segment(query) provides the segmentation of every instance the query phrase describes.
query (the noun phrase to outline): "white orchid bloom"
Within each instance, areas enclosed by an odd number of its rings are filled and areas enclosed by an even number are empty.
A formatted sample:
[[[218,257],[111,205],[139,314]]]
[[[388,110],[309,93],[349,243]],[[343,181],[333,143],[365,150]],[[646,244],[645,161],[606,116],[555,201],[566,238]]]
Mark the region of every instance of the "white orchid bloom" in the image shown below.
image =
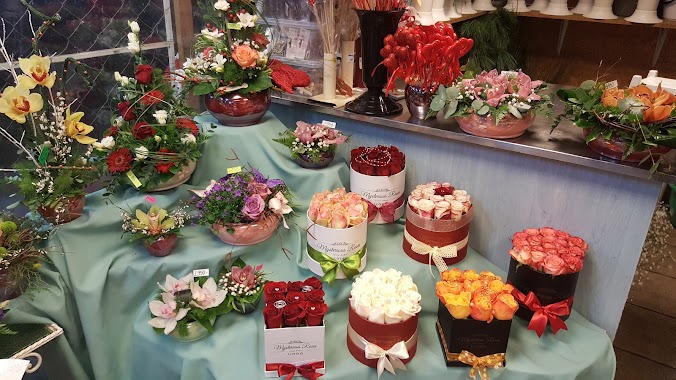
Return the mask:
[[[289,229],[288,225],[285,219],[284,215],[291,213],[294,210],[288,205],[289,201],[286,198],[282,192],[278,192],[275,196],[268,201],[268,205],[271,211],[275,214],[281,216],[283,220],[283,224],[286,229]]]
[[[177,309],[177,304],[172,294],[168,293],[162,293],[162,301],[154,300],[149,302],[149,307],[151,312],[155,317],[148,322],[153,328],[163,328],[165,335],[170,333],[177,327],[177,322],[185,317],[189,311],[189,309]]]
[[[189,289],[189,285],[192,280],[192,273],[182,277],[184,278],[177,279],[170,275],[167,275],[165,279],[165,285],[163,286],[158,283],[158,285],[163,291],[168,293],[173,294],[177,292]]]
[[[206,281],[202,287],[200,287],[199,283],[195,281],[191,282],[190,287],[193,300],[190,304],[202,309],[207,309],[219,306],[225,299],[227,295],[227,291],[225,290],[218,289],[217,285],[214,279],[210,277]]]

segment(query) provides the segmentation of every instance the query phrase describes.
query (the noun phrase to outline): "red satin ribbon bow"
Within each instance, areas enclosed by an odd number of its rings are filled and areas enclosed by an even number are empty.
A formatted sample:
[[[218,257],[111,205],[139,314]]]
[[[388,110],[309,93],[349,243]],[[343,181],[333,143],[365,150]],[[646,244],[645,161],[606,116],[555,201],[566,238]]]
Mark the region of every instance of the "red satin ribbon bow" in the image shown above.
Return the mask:
[[[366,200],[368,207],[368,222],[373,221],[379,212],[382,218],[386,223],[390,223],[394,222],[394,214],[396,210],[403,204],[405,199],[403,194],[401,197],[396,200],[392,202],[385,203],[379,207],[377,207],[372,203],[370,201]]]
[[[514,288],[512,294],[518,302],[529,308],[534,314],[528,326],[528,330],[534,330],[540,338],[543,334],[547,324],[551,325],[553,333],[556,334],[560,329],[567,330],[567,326],[560,316],[565,316],[570,314],[573,301],[572,296],[562,301],[544,306],[541,306],[540,302],[537,297],[533,292],[529,292],[527,296],[520,292],[518,289]]]
[[[297,366],[290,364],[279,364],[277,371],[279,377],[286,376],[284,380],[291,380],[297,371],[300,375],[309,380],[316,380],[324,374],[322,374],[315,371],[323,366],[323,363],[319,362],[314,363],[310,363]]]

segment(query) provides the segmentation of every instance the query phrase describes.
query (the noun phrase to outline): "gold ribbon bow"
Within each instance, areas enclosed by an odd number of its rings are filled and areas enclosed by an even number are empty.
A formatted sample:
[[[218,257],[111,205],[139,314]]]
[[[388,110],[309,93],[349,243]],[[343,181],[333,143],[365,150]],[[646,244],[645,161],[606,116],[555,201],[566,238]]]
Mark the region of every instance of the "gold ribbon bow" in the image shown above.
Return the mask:
[[[430,272],[434,278],[435,277],[432,269],[432,263],[433,261],[438,269],[441,273],[449,269],[443,258],[453,258],[457,257],[457,251],[467,245],[468,241],[468,236],[460,242],[440,247],[429,245],[416,239],[405,229],[404,234],[406,239],[411,245],[412,252],[422,255],[429,255],[429,260]]]
[[[469,377],[476,380],[476,374],[478,373],[481,380],[490,380],[487,370],[489,368],[502,368],[505,357],[505,353],[500,353],[478,357],[464,349],[460,354],[452,353],[447,353],[447,358],[452,361],[459,361],[465,364],[472,366],[472,368],[469,373]]]

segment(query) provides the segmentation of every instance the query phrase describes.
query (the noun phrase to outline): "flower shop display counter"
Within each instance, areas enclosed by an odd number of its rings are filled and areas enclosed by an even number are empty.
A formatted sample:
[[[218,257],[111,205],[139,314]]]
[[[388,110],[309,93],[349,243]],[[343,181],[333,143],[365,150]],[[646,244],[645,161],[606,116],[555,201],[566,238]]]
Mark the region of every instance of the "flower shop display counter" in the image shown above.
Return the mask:
[[[407,193],[416,185],[443,178],[468,191],[476,202],[473,222],[469,237],[469,245],[503,270],[508,268],[508,257],[504,254],[510,247],[509,235],[531,225],[553,226],[584,238],[591,247],[585,269],[580,276],[575,308],[614,338],[653,212],[664,182],[676,183],[676,174],[664,171],[664,164],[652,176],[648,169],[603,158],[586,147],[581,129],[565,121],[550,135],[552,121],[539,116],[531,128],[518,138],[503,140],[478,137],[463,132],[454,120],[435,119],[422,121],[411,117],[404,106],[404,114],[385,118],[364,116],[309,101],[301,97],[284,94],[274,100],[271,110],[288,126],[299,119],[315,123],[327,120],[336,122],[341,131],[351,136],[348,147],[375,145],[395,145],[407,154]],[[349,149],[340,149],[339,154],[349,158]]]
[[[303,252],[306,242],[306,210],[314,192],[349,185],[349,168],[343,159],[337,159],[325,170],[302,169],[288,155],[285,147],[271,140],[287,128],[269,112],[261,124],[245,128],[218,127],[203,148],[203,154],[190,181],[176,189],[154,194],[156,204],[169,208],[190,197],[189,189],[204,189],[211,180],[222,177],[228,168],[238,164],[231,160],[235,149],[242,162],[251,164],[271,177],[284,179],[293,193],[297,216],[289,220],[291,229],[279,228],[278,235],[256,245],[235,247],[223,243],[206,227],[186,227],[175,251],[167,257],[152,257],[141,246],[121,238],[121,217],[118,208],[106,204],[102,191],[89,195],[82,217],[59,228],[50,241],[56,249],[49,254],[53,264],[42,270],[50,290],[37,293],[32,300],[24,296],[12,301],[12,311],[3,323],[42,323],[53,321],[64,327],[65,335],[58,340],[58,349],[46,356],[43,365],[51,377],[69,379],[187,379],[264,378],[263,319],[261,311],[246,315],[231,313],[217,319],[214,334],[196,342],[184,343],[155,332],[148,323],[151,317],[147,303],[155,297],[158,283],[164,283],[166,273],[180,278],[195,269],[208,269],[214,277],[229,252],[253,265],[263,264],[270,281],[289,281],[303,279],[313,275],[305,263]],[[573,378],[610,379],[614,377],[615,359],[611,342],[605,331],[574,311],[566,323],[569,331],[547,332],[541,339],[521,320],[514,321],[506,354],[506,369],[489,369],[490,374],[501,379],[568,379]],[[436,279],[431,277],[429,265],[411,260],[402,249],[404,223],[403,219],[388,225],[368,225],[368,270],[394,268],[412,276],[422,296],[416,357],[407,366],[407,372],[397,371],[397,378],[437,378],[466,379],[470,370],[466,367],[447,368],[441,352],[435,326],[438,301],[435,295]],[[351,355],[345,343],[351,280],[337,280],[333,286],[324,286],[329,311],[326,315],[325,379],[377,379],[376,370],[359,364]],[[506,266],[501,269],[470,248],[466,258],[456,267],[492,271],[504,278]],[[498,214],[500,208],[509,209],[512,215],[519,215],[514,202],[496,205],[492,199],[474,195],[476,219],[487,218],[487,209]],[[146,195],[130,189],[109,198],[114,204],[137,208],[144,204]],[[447,162],[439,162],[445,169],[438,174],[462,182],[469,182]],[[407,160],[414,172],[433,162],[440,152],[432,152],[426,161]],[[498,253],[507,260],[508,238],[515,228],[499,236],[505,249]],[[196,119],[204,124],[216,121],[209,116],[201,116]],[[282,246],[293,254],[288,259],[281,250]],[[590,252],[591,272],[597,262]],[[491,185],[488,174],[478,174]],[[580,286],[578,295],[590,290]],[[473,248],[486,245],[476,240]],[[363,140],[352,130],[354,140]],[[492,191],[494,197],[500,197],[500,192]],[[483,223],[502,223],[490,219]]]

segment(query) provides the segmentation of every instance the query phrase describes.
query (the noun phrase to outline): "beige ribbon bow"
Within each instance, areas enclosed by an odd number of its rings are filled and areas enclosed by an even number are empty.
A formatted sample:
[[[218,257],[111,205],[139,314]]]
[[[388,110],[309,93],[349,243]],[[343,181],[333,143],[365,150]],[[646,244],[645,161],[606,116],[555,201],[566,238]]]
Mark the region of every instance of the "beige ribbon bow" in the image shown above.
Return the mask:
[[[440,247],[435,246],[431,246],[416,239],[405,229],[405,238],[411,245],[412,252],[422,255],[429,255],[429,260],[430,272],[434,278],[435,277],[432,269],[432,261],[441,273],[449,269],[444,260],[446,258],[453,258],[457,257],[458,248],[459,250],[468,244],[468,236],[460,242]]]
[[[389,349],[385,350],[379,346],[372,343],[368,343],[365,348],[365,357],[368,359],[378,359],[377,368],[378,380],[385,369],[386,370],[395,375],[395,369],[399,369],[406,370],[406,366],[401,359],[409,359],[409,354],[404,341],[400,341]]]

